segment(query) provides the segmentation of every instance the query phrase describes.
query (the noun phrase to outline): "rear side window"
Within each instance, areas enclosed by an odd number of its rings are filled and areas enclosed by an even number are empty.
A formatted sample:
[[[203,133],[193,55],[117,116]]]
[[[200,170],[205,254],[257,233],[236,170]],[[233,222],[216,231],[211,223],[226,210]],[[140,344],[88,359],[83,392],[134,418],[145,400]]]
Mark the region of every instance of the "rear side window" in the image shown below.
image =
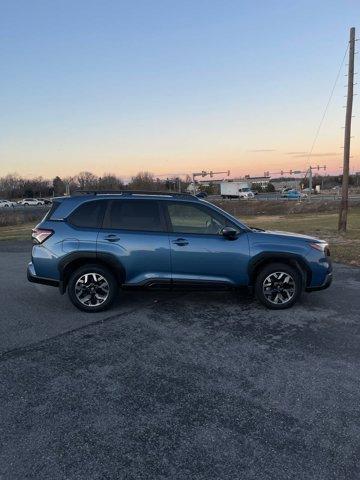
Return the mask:
[[[93,201],[91,202],[86,202],[81,205],[69,216],[68,221],[71,225],[82,228],[101,228],[103,213],[105,205],[105,201]]]
[[[51,219],[52,214],[54,213],[60,204],[61,202],[52,201],[51,207],[45,216],[43,220],[47,220]]]
[[[104,226],[106,228],[125,230],[146,231],[165,231],[162,224],[158,202],[154,201],[150,201],[134,200],[130,201],[122,200],[115,200],[110,203],[105,219]]]

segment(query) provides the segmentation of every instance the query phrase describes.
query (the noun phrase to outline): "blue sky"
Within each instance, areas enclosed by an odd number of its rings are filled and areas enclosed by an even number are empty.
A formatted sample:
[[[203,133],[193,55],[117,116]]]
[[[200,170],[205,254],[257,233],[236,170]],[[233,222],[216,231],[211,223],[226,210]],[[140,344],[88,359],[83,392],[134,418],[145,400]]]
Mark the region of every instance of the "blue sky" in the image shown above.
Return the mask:
[[[16,171],[25,175],[70,175],[82,170],[90,170],[99,174],[110,171],[126,177],[142,169],[160,173],[189,172],[200,169],[230,169],[234,174],[247,173],[255,174],[282,168],[300,168],[304,164],[348,41],[349,29],[360,17],[360,2],[355,0],[281,1],[176,0],[172,1],[47,0],[17,1],[1,0],[0,5],[2,75],[0,79],[2,113],[0,120],[0,174]],[[314,152],[313,163],[323,162],[335,171],[341,164],[345,85],[345,65]],[[360,122],[354,118],[353,167],[360,170],[360,141],[355,137]]]

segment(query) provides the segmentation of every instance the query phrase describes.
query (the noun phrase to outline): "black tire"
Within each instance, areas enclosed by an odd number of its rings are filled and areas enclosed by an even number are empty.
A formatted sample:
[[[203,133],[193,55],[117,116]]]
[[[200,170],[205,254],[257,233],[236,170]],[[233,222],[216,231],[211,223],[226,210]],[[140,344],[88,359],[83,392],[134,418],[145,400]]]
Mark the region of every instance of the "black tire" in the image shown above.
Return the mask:
[[[255,294],[257,298],[262,304],[271,309],[278,310],[289,308],[295,304],[301,296],[303,288],[303,281],[301,273],[295,268],[283,263],[271,263],[264,267],[258,274],[255,283]],[[281,281],[284,276],[278,275],[279,279],[275,278],[277,273],[283,273],[291,279],[282,283]],[[266,295],[264,291],[266,287],[265,281],[268,285],[271,281],[275,280],[275,282],[269,286],[269,293]],[[283,298],[292,295],[287,301]],[[276,303],[283,300],[280,300],[284,299],[283,303]]]
[[[69,297],[74,306],[83,311],[90,312],[97,312],[105,310],[109,308],[113,302],[118,292],[118,284],[115,277],[110,270],[105,267],[95,264],[88,264],[79,268],[72,273],[69,280],[67,288]],[[106,291],[101,289],[101,285],[105,285],[104,282],[100,283],[95,281],[93,276],[89,278],[88,283],[81,283],[81,277],[83,277],[87,274],[95,274],[95,278],[99,276],[103,277],[107,283]],[[90,294],[90,299],[88,304],[83,303],[78,297],[78,295],[82,295],[83,292],[78,292],[79,288],[84,288],[86,290],[91,290],[91,292],[86,291],[83,295],[83,302]],[[101,301],[97,298],[105,295],[106,292],[106,298],[99,304],[95,303]],[[95,285],[90,288],[91,282]],[[83,287],[79,287],[80,283]],[[80,281],[78,285],[78,280]]]

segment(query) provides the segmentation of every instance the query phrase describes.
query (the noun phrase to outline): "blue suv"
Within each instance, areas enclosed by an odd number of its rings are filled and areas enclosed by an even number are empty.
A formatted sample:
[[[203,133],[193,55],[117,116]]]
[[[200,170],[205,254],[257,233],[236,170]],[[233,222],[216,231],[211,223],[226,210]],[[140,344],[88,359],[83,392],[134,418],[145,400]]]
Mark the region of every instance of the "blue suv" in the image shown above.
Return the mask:
[[[67,292],[74,305],[82,310],[94,312],[106,309],[111,305],[120,287],[190,286],[251,287],[260,301],[266,306],[273,309],[283,309],[292,306],[299,298],[302,292],[327,288],[333,279],[328,243],[315,238],[291,233],[266,231],[249,227],[216,206],[191,195],[181,194],[133,192],[80,192],[74,196],[55,199],[49,212],[33,231],[32,261],[28,265],[28,281],[59,287],[61,294]]]

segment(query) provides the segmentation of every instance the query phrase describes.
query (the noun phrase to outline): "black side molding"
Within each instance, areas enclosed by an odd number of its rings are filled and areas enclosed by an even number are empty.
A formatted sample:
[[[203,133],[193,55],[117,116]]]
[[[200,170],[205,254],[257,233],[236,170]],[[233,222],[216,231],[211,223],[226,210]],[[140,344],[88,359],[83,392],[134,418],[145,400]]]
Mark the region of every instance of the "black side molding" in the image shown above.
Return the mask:
[[[46,285],[51,286],[58,287],[60,282],[56,280],[43,277],[40,277],[31,275],[29,271],[27,273],[27,278],[29,282]]]

